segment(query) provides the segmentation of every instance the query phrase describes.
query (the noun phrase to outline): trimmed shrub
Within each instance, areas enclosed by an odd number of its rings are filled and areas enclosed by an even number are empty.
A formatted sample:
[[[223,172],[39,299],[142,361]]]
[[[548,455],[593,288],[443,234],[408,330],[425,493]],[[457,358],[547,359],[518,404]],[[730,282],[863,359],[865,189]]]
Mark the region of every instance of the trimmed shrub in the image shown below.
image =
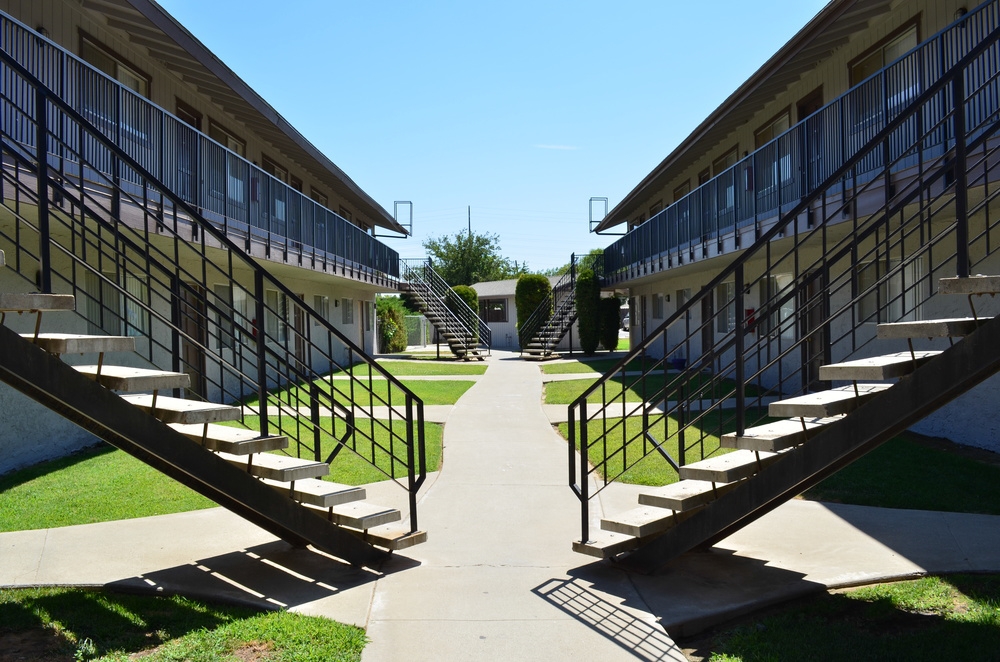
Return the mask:
[[[608,297],[600,299],[599,304],[600,336],[600,344],[608,351],[616,351],[618,342],[618,333],[620,326],[619,319],[620,302],[617,296]]]
[[[517,315],[517,326],[519,330],[523,322],[527,320],[545,298],[551,294],[551,285],[548,277],[537,274],[524,274],[518,277],[515,292],[515,304]],[[551,309],[546,317],[551,317]]]
[[[376,314],[378,333],[378,344],[380,353],[393,353],[405,351],[407,344],[407,336],[405,324],[405,307],[398,297],[385,296],[376,298]]]
[[[452,288],[452,292],[460,298],[474,312],[478,315],[478,295],[474,289],[469,286],[463,285],[457,285]],[[458,308],[452,306],[450,296],[449,298],[449,306],[454,312]]]
[[[579,340],[581,348],[585,355],[593,355],[597,350],[600,340],[600,315],[599,311],[600,293],[600,282],[592,269],[584,269],[579,272],[576,282],[576,309],[578,318]]]

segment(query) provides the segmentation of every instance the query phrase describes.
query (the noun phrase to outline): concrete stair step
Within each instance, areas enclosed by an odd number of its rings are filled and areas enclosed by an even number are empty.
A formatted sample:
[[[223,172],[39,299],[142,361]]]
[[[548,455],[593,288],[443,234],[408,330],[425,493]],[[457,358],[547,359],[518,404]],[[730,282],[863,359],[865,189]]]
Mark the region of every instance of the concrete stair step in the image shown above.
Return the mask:
[[[944,338],[963,337],[970,334],[991,318],[952,318],[945,319],[879,324],[877,328],[877,338],[882,339]]]
[[[105,365],[100,367],[96,365],[73,366],[76,370],[93,379],[106,388],[126,393],[136,393],[159,390],[168,390],[178,388],[186,388],[190,386],[190,377],[185,373],[119,366]]]
[[[869,399],[892,386],[892,384],[880,383],[860,383],[856,385],[841,386],[830,390],[800,396],[775,402],[769,404],[768,411],[770,416],[776,418],[800,417],[811,418],[822,418],[850,413]]]
[[[386,525],[375,527],[366,531],[360,531],[353,529],[344,529],[348,532],[373,545],[393,551],[402,550],[427,541],[427,533],[423,531],[410,532],[409,528],[402,525]]]
[[[71,295],[59,294],[25,293],[0,293],[0,312],[38,312],[75,310],[75,297]]]
[[[846,362],[821,366],[819,372],[819,380],[830,381],[854,381],[885,380],[897,378],[911,373],[924,363],[941,353],[939,350],[929,351],[925,350],[912,352],[900,352],[879,356],[870,357]]]
[[[841,419],[841,415],[824,418],[796,418],[777,421],[746,429],[743,435],[738,436],[734,433],[725,434],[721,438],[720,445],[725,448],[755,451],[776,452],[799,445],[821,430],[824,426]]]
[[[218,456],[237,467],[244,468],[253,475],[263,478],[284,483],[313,478],[318,478],[329,474],[329,465],[325,463],[282,455],[267,453],[258,453],[250,455],[237,455],[224,452],[217,452]]]
[[[399,510],[380,506],[362,501],[357,501],[332,507],[327,510],[330,520],[339,525],[358,529],[363,531],[372,528],[400,521],[402,516]]]
[[[157,396],[155,402],[156,406],[154,412],[153,405],[154,396],[147,394],[121,396],[125,400],[149,413],[165,423],[200,424],[239,420],[242,412],[240,408],[217,404],[162,396]]]
[[[591,539],[587,541],[574,541],[572,545],[573,551],[600,559],[606,559],[611,558],[623,552],[634,549],[640,545],[640,539],[623,534],[607,531],[591,532]]]
[[[361,487],[345,485],[313,478],[309,478],[297,480],[293,483],[266,478],[262,482],[281,492],[288,494],[290,498],[298,502],[325,509],[350,503],[363,501],[366,497],[366,490]]]
[[[119,352],[135,352],[135,338],[126,336],[109,336],[54,333],[40,333],[37,337],[33,334],[22,334],[23,337],[29,340],[51,354],[77,354]]]
[[[288,444],[287,437],[278,435],[261,437],[258,431],[222,425],[207,424],[169,424],[175,430],[209,450],[218,451],[241,456],[286,448]]]
[[[945,294],[973,295],[996,294],[1000,293],[1000,276],[994,275],[977,275],[964,278],[955,277],[939,279],[939,294]]]
[[[643,538],[660,533],[676,525],[680,519],[689,513],[681,515],[661,508],[650,506],[640,506],[608,518],[601,518],[601,530],[632,536],[636,538]]]
[[[638,504],[643,505],[683,512],[697,509],[714,500],[737,485],[737,483],[714,483],[710,481],[694,480],[689,479],[643,492],[638,495]]]
[[[772,462],[778,459],[781,455],[775,453],[755,452],[738,450],[734,452],[710,458],[680,467],[679,476],[684,480],[697,480],[721,483],[730,483],[750,477]]]

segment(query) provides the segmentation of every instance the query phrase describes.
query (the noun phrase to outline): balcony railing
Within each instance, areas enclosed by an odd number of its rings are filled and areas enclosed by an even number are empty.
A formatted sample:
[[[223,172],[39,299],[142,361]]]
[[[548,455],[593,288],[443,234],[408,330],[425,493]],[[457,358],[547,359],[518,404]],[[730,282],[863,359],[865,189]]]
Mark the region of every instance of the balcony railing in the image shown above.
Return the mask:
[[[242,243],[249,252],[258,244],[266,257],[377,282],[389,282],[398,278],[398,254],[357,226],[294,189],[34,31],[0,11],[0,48],[25,68],[183,200],[231,238]],[[60,175],[68,180],[82,178],[95,186],[101,179],[72,159],[69,152],[80,149],[77,136],[61,135],[69,148],[58,154]],[[93,165],[102,175],[112,175],[122,188],[139,195],[142,178],[128,168],[113,174],[111,158]],[[33,98],[17,88],[20,83],[10,77],[0,81],[0,91],[16,104],[33,104]],[[6,123],[15,139],[26,144],[32,142],[31,127],[23,123],[18,136],[17,117],[12,115]]]
[[[982,5],[896,61],[861,83],[614,242],[604,251],[605,277],[612,284],[643,274],[641,266],[655,260],[655,269],[667,268],[739,248],[743,229],[755,240],[780,214],[811,193],[844,163],[856,156],[864,145],[974,47],[1000,23],[1000,2],[993,0]],[[894,131],[884,152],[870,153],[828,193],[841,195],[865,182],[887,161],[898,172],[944,152],[954,140],[947,123],[940,122],[951,109],[947,95],[941,94],[935,104],[930,104]],[[1000,99],[982,94],[966,106],[966,125],[978,126],[1000,108]],[[996,73],[990,61],[987,66],[968,71],[967,89],[978,89]],[[920,134],[924,139],[915,145],[914,138]]]

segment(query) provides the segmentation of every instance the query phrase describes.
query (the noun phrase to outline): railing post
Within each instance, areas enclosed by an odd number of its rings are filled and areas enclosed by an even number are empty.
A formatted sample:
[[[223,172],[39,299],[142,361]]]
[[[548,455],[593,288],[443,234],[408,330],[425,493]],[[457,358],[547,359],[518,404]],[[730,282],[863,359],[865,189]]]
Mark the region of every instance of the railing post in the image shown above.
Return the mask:
[[[745,430],[745,387],[744,383],[745,377],[745,331],[746,319],[744,303],[744,267],[741,263],[734,276],[736,300],[736,312],[737,316],[735,346],[735,350],[736,414],[737,435],[742,435]]]
[[[265,437],[268,433],[267,373],[266,358],[266,350],[265,297],[263,272],[259,270],[255,272],[255,312],[256,318],[253,322],[256,339],[258,378],[258,409],[260,434]]]
[[[38,167],[37,182],[39,242],[39,254],[40,288],[43,293],[52,293],[49,213],[47,141],[48,136],[47,121],[47,103],[44,89],[39,86],[36,90],[35,100],[36,108],[36,154]]]
[[[417,496],[416,461],[413,434],[413,427],[411,423],[413,419],[413,394],[406,394],[407,450],[408,496],[410,524],[412,533],[417,531]],[[392,431],[390,427],[390,436]]]
[[[580,464],[578,478],[581,503],[581,543],[585,544],[590,540],[589,531],[589,504],[588,451],[588,427],[587,404],[585,399],[580,406],[579,431],[579,460]],[[570,453],[575,451],[571,444]]]
[[[954,174],[956,226],[956,275],[961,278],[968,277],[970,272],[969,255],[967,180],[967,168],[965,106],[964,72],[957,72],[952,81],[953,110],[955,147]]]

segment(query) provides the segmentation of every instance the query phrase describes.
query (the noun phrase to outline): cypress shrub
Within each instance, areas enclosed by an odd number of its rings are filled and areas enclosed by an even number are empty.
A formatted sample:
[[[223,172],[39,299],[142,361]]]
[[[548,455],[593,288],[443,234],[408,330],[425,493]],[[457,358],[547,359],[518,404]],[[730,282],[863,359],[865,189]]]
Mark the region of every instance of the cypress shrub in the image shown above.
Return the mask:
[[[618,342],[620,300],[615,296],[608,297],[600,299],[599,304],[600,332],[600,344],[608,351],[616,351]]]
[[[470,331],[473,333],[474,340],[478,340],[479,336],[479,328],[477,320],[479,314],[478,295],[472,287],[465,285],[458,285],[451,288],[446,305],[458,318],[471,325]],[[476,318],[470,319],[466,318],[464,312],[460,312],[463,307],[457,304],[461,301],[465,303],[473,312]]]
[[[537,274],[523,274],[518,278],[515,290],[515,304],[517,316],[517,328],[520,329],[521,325],[526,321],[551,292],[551,285],[548,277]],[[551,317],[551,310],[549,310],[545,318]]]
[[[576,281],[576,309],[578,318],[579,340],[582,351],[589,356],[595,353],[600,342],[600,315],[599,311],[600,293],[600,282],[592,269],[584,269],[579,272]]]

